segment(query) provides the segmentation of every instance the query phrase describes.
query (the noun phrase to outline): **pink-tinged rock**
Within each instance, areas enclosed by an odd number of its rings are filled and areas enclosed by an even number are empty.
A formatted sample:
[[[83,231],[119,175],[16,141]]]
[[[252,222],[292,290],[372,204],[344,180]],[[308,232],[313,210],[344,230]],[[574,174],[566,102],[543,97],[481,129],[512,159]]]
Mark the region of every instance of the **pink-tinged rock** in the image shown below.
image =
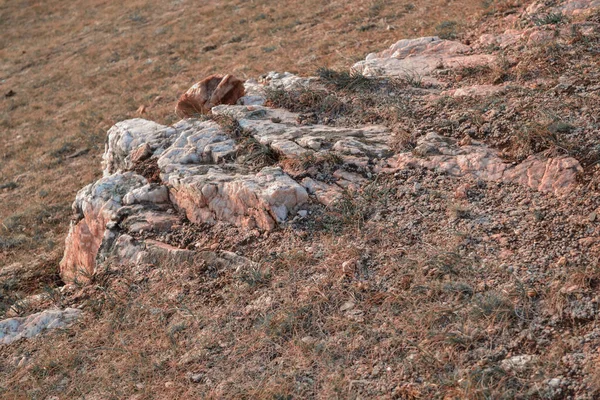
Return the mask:
[[[231,105],[236,104],[237,100],[244,96],[245,90],[243,81],[231,75],[212,75],[193,85],[186,93],[184,93],[180,98],[176,106],[176,114],[181,118],[188,118],[200,114],[208,114],[214,106],[222,104],[227,104]]]
[[[459,147],[454,139],[446,138],[431,132],[418,140],[418,144],[412,153],[406,153],[400,154],[393,165],[398,169],[416,166],[444,172],[450,175],[459,176],[472,175],[485,180],[511,182],[520,184],[542,192],[550,192],[560,196],[572,190],[577,184],[577,178],[584,171],[577,160],[571,157],[544,158],[538,155],[531,156],[519,164],[514,165],[501,159],[497,151],[475,141],[470,145]]]
[[[567,3],[562,6],[558,8],[565,15],[576,15],[587,14],[591,13],[600,8],[600,0],[572,0],[565,2]]]
[[[328,206],[332,204],[336,201],[340,199],[343,193],[343,189],[336,185],[332,185],[307,177],[302,180],[302,184],[310,194],[314,195],[319,202],[324,205]]]
[[[279,168],[266,167],[255,175],[237,174],[225,171],[215,167],[210,169],[204,174],[193,174],[185,176],[169,176],[170,195],[172,202],[186,213],[187,218],[194,223],[207,223],[212,224],[218,221],[228,222],[238,226],[268,230],[274,229],[277,224],[285,220],[290,212],[307,201],[308,197],[306,190],[287,175]]]
[[[369,54],[364,61],[360,61],[353,66],[354,69],[368,76],[394,76],[418,78],[428,76],[437,69],[444,68],[473,67],[492,64],[496,57],[486,54],[468,54],[472,48],[459,42],[447,40],[443,40],[438,37],[424,37],[416,39],[404,39],[397,42],[388,49],[378,53]]]
[[[523,31],[515,30],[510,29],[501,34],[496,35],[494,34],[484,34],[480,36],[479,41],[480,46],[497,46],[501,48],[505,48],[516,44],[522,39],[523,35]]]
[[[556,36],[556,32],[548,30],[535,30],[529,35],[528,42],[529,45],[534,45],[546,43],[553,41]]]
[[[463,87],[445,92],[442,92],[442,95],[449,95],[453,97],[487,97],[496,95],[500,95],[506,92],[506,86],[488,85],[475,85],[473,86]]]
[[[117,215],[117,211],[123,206],[123,198],[131,191],[147,184],[146,179],[133,173],[129,172],[124,174],[116,174],[102,178],[93,184],[87,186],[77,193],[73,208],[76,218],[72,223],[65,244],[65,251],[60,264],[60,275],[65,283],[71,283],[77,281],[88,282],[95,272],[96,266],[96,257],[104,238],[107,224]]]

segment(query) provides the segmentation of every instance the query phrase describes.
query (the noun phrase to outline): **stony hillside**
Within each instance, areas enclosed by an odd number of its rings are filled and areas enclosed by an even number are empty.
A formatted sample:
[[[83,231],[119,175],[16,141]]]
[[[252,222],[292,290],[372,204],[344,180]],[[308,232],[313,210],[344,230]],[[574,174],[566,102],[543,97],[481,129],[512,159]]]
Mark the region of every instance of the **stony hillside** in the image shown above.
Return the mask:
[[[275,71],[243,82],[231,77],[212,77],[192,87],[180,100],[176,114],[186,117],[168,126],[142,117],[117,122],[107,133],[100,178],[81,189],[75,198],[63,255],[55,267],[64,286],[20,298],[3,291],[4,320],[0,321],[0,394],[5,398],[70,398],[101,399],[200,398],[589,399],[600,397],[600,264],[600,186],[600,1],[569,0],[501,4],[465,33],[449,23],[439,28],[438,35],[400,40],[343,69],[318,68],[313,77]],[[21,280],[19,267],[0,268],[0,277],[8,282]]]

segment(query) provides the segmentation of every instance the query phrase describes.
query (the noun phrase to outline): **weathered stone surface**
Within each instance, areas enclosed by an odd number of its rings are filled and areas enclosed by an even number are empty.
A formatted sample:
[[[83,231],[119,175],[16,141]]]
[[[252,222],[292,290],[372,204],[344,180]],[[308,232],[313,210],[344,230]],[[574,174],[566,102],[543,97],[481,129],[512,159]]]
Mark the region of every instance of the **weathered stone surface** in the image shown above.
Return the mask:
[[[268,230],[272,229],[280,222],[284,221],[291,211],[308,200],[308,195],[304,189],[279,168],[265,168],[255,175],[232,174],[218,168],[211,168],[206,174],[188,175],[181,177],[171,177],[169,183],[171,190],[171,199],[176,206],[184,211],[189,220],[196,223],[214,223],[219,220],[250,228],[256,227]]]
[[[471,67],[486,65],[494,62],[495,57],[487,54],[469,54],[471,48],[459,42],[441,39],[437,37],[423,37],[416,39],[404,39],[397,42],[388,49],[378,53],[369,54],[366,59],[355,64],[353,68],[368,76],[395,76],[424,77],[429,75],[437,69],[444,68]]]
[[[148,184],[138,188],[134,189],[128,192],[123,198],[123,204],[128,205],[144,203],[149,203],[156,204],[167,203],[169,200],[168,191],[166,187],[160,185],[152,184]]]
[[[459,176],[470,174],[485,180],[501,181],[518,183],[543,192],[552,192],[558,195],[568,193],[576,184],[577,176],[583,172],[582,168],[578,161],[571,157],[560,157],[546,159],[535,155],[530,157],[518,164],[514,165],[501,159],[497,151],[474,141],[469,145],[459,147],[455,139],[445,138],[434,133],[430,133],[419,139],[417,147],[412,152],[399,155],[394,164],[396,168],[404,168],[417,166],[442,171],[450,175]]]
[[[9,344],[17,340],[24,338],[30,338],[38,335],[45,331],[65,327],[74,322],[81,314],[81,310],[72,308],[67,308],[64,310],[47,310],[24,317],[16,317],[7,319],[0,321],[0,344]]]
[[[478,41],[480,46],[486,47],[491,46],[502,48],[502,49],[522,43],[526,43],[530,45],[536,45],[551,41],[556,35],[555,31],[551,30],[545,30],[538,28],[529,28],[522,30],[510,29],[501,34],[496,35],[492,34],[487,34],[481,35]]]
[[[165,147],[169,146],[170,142],[177,133],[176,129],[158,124],[154,122],[138,118],[118,122],[108,132],[108,137],[102,162],[105,176],[120,171],[126,170],[132,168],[132,153],[135,153],[135,157],[140,157],[142,152],[160,153]],[[144,158],[149,158],[145,154]]]
[[[302,184],[307,190],[311,194],[315,195],[318,201],[322,204],[326,206],[333,204],[336,200],[340,199],[343,192],[342,188],[336,185],[329,184],[307,177],[302,180]]]
[[[258,80],[250,79],[245,82],[245,95],[237,101],[239,105],[264,105],[266,100],[266,90],[292,90],[306,88],[311,84],[315,83],[318,78],[310,77],[302,77],[286,72],[282,73],[276,72],[270,72],[265,76]]]
[[[235,141],[228,136],[216,122],[212,121],[184,120],[174,125],[179,134],[170,147],[162,153],[158,159],[158,165],[163,173],[167,174],[180,169],[182,165],[207,164],[216,164],[231,159],[235,155],[237,148]]]
[[[485,34],[480,36],[479,41],[480,46],[497,46],[501,48],[505,48],[514,45],[520,41],[523,36],[523,32],[518,30],[510,29],[504,32],[504,33],[496,35],[494,34]]]
[[[600,8],[600,0],[572,0],[565,2],[567,3],[558,8],[563,14],[568,15],[574,15],[591,13],[595,10]]]
[[[127,234],[123,234],[115,240],[112,249],[112,253],[122,264],[129,265],[145,265],[150,264],[168,266],[179,266],[184,263],[193,263],[202,260],[218,268],[230,268],[236,271],[256,267],[256,263],[247,258],[228,251],[199,251],[182,249],[151,239],[140,241]]]
[[[475,85],[473,86],[469,86],[463,87],[453,90],[442,92],[442,95],[447,95],[455,97],[487,97],[495,95],[500,95],[506,92],[507,88],[505,86],[493,85]]]
[[[176,106],[176,114],[182,118],[188,118],[200,114],[208,114],[213,107],[220,104],[235,104],[244,94],[245,90],[243,82],[237,78],[229,74],[224,76],[220,75],[212,75],[195,84],[185,93],[180,98]]]
[[[123,206],[123,198],[131,191],[147,184],[146,179],[131,172],[119,173],[102,178],[96,182],[85,187],[77,194],[73,207],[75,219],[71,224],[70,230],[66,239],[64,256],[60,263],[60,272],[62,279],[66,282],[72,282],[77,279],[87,282],[94,273],[96,266],[96,256],[104,238],[107,224],[117,217],[118,210]]]
[[[337,127],[322,125],[299,125],[297,121],[298,115],[282,109],[275,109],[259,106],[221,106],[213,108],[213,113],[217,115],[227,115],[238,120],[240,127],[247,130],[261,143],[267,145],[272,145],[276,142],[290,141],[307,150],[332,149],[342,154],[363,156],[384,157],[391,154],[389,143],[389,130],[382,126],[375,125],[355,128]],[[283,153],[289,156],[302,155],[302,151],[297,147],[287,143],[289,151]],[[275,146],[281,148],[281,143]]]

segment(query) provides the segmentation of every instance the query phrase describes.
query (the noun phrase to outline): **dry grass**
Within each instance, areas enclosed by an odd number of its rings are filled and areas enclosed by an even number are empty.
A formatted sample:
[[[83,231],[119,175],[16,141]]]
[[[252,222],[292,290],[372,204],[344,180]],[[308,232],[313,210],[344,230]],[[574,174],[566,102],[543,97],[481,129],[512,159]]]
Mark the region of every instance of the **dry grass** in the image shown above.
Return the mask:
[[[0,265],[21,262],[27,264],[47,251],[60,250],[67,226],[68,208],[77,190],[99,176],[99,162],[107,129],[117,121],[135,116],[140,105],[146,105],[144,117],[168,124],[175,121],[173,107],[178,96],[197,80],[211,73],[232,73],[242,78],[250,78],[271,70],[313,73],[321,66],[346,68],[369,52],[384,48],[400,38],[431,34],[442,20],[465,18],[465,8],[473,17],[484,7],[480,1],[464,0],[449,3],[441,0],[413,3],[407,1],[309,1],[300,3],[289,1],[212,1],[200,3],[188,1],[148,2],[137,0],[120,3],[91,0],[60,1],[52,0],[43,2],[5,1],[0,3],[0,92],[0,223]],[[41,212],[57,214],[39,222],[37,215]]]
[[[574,320],[570,307],[577,303],[577,296],[598,289],[598,270],[590,268],[549,277],[560,284],[551,290],[543,290],[547,282],[542,263],[526,262],[526,267],[509,272],[504,264],[519,265],[522,254],[505,261],[497,257],[502,246],[480,239],[500,221],[508,226],[525,223],[521,217],[504,217],[522,193],[519,188],[474,188],[480,194],[469,204],[473,218],[460,218],[431,202],[432,197],[448,203],[448,209],[458,208],[451,196],[459,182],[438,179],[439,174],[408,171],[397,178],[383,180],[328,209],[314,208],[312,222],[248,239],[247,232],[231,227],[217,227],[196,237],[251,257],[258,265],[237,271],[198,260],[177,264],[158,259],[151,265],[124,266],[115,261],[95,278],[94,285],[64,293],[53,301],[84,306],[85,315],[74,327],[0,348],[0,355],[6,362],[0,373],[1,398],[45,398],[53,395],[62,398],[142,399],[163,398],[241,398],[274,399],[305,398],[455,398],[466,399],[513,398],[549,398],[545,381],[558,375],[567,376],[560,359],[573,351],[573,343],[564,337],[574,330],[587,331],[595,320]],[[538,358],[525,370],[508,370],[500,361],[517,354],[534,354]],[[514,238],[513,250],[524,249],[528,241],[547,231],[541,223],[526,223],[531,232]],[[555,306],[558,295],[563,309],[551,331],[547,330],[546,311]],[[592,364],[579,374],[587,379],[590,395],[596,389]],[[566,224],[570,211],[555,215],[556,223]],[[417,177],[424,185],[415,192],[413,180]],[[572,232],[578,238],[586,230],[582,226]],[[562,246],[558,236],[548,249]],[[531,194],[533,202],[543,201],[540,196]],[[575,284],[578,292],[563,292]]]
[[[579,370],[565,367],[564,357],[580,350],[574,339],[586,335],[598,321],[588,306],[599,284],[598,248],[585,249],[573,243],[589,234],[589,224],[570,219],[600,206],[597,195],[562,203],[522,189],[472,183],[467,200],[453,198],[458,183],[433,172],[406,171],[349,193],[329,208],[311,205],[311,218],[265,236],[228,227],[173,233],[180,247],[212,246],[246,255],[258,265],[238,272],[196,260],[177,265],[162,260],[136,267],[110,263],[89,286],[58,293],[56,271],[74,192],[97,177],[106,129],[117,120],[133,117],[140,105],[146,105],[146,117],[166,124],[174,122],[173,106],[177,96],[196,80],[210,73],[227,72],[246,78],[274,69],[318,74],[334,91],[279,92],[269,94],[274,104],[298,108],[325,123],[381,122],[403,126],[396,134],[397,147],[409,147],[414,138],[407,120],[415,117],[406,101],[377,102],[379,91],[419,89],[419,77],[407,77],[399,82],[376,82],[356,74],[341,72],[368,51],[384,48],[399,38],[438,33],[454,37],[467,9],[475,15],[485,4],[473,1],[410,3],[401,1],[213,2],[194,4],[188,1],[107,3],[98,1],[49,2],[39,3],[0,3],[1,55],[0,174],[0,266],[16,265],[13,275],[2,275],[0,314],[18,297],[45,290],[45,306],[82,306],[85,315],[73,327],[0,348],[0,398],[88,398],[92,399],[211,398],[285,399],[298,398],[387,398],[429,399],[548,398],[544,381],[559,375],[587,384],[563,393],[585,390],[594,397],[600,390],[592,361]],[[565,128],[558,119],[527,127],[526,146],[556,147]],[[288,171],[300,170],[311,164],[326,176],[340,163],[334,156],[324,159],[278,160]],[[522,353],[539,357],[527,371],[512,371],[502,367],[501,360]],[[243,151],[259,165],[277,161],[255,142],[247,142]],[[504,76],[509,67],[462,71],[465,77]],[[549,269],[561,251],[578,261]],[[232,121],[220,120],[237,139],[248,139]],[[472,107],[473,124],[481,126],[479,104]],[[148,175],[156,172],[152,165],[139,165]],[[456,135],[455,121],[442,127]],[[553,53],[549,46],[533,58]]]

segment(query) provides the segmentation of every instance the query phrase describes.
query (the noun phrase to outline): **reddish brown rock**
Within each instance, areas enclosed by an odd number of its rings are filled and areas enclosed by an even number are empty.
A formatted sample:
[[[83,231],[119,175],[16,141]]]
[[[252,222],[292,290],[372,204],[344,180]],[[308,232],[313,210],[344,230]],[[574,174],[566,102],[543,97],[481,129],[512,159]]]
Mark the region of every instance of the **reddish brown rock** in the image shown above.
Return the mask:
[[[244,82],[229,74],[224,76],[220,75],[212,75],[195,84],[185,93],[180,98],[176,107],[176,114],[182,118],[188,118],[198,114],[208,114],[214,106],[222,104],[232,105],[236,103],[238,99],[245,95]]]

